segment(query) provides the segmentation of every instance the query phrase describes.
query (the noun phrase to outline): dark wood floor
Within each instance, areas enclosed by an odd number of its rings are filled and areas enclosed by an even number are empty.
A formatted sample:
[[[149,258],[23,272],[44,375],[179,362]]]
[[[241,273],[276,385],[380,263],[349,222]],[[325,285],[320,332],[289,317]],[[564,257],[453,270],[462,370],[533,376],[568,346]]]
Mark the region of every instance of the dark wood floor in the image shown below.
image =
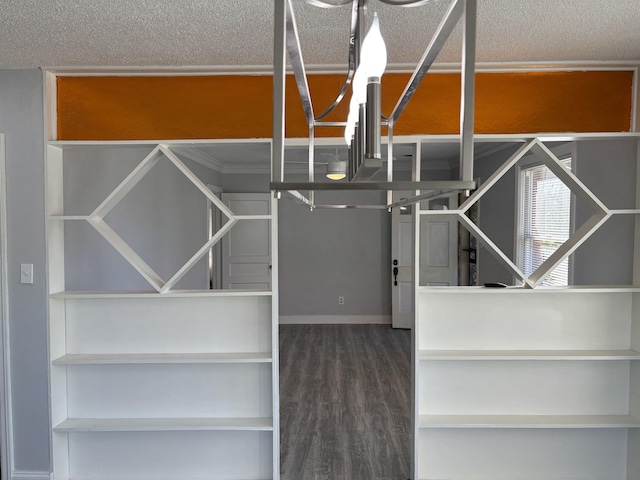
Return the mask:
[[[410,331],[392,329],[388,326],[372,325],[281,325],[280,333],[281,480],[408,480],[410,465],[410,408],[411,400],[410,355]]]

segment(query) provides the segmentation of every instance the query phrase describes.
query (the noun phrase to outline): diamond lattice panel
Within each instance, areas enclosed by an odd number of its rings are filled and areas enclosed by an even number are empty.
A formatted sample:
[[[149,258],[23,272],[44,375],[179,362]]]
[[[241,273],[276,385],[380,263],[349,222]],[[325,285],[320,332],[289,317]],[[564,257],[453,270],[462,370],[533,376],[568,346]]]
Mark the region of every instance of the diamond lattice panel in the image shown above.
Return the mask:
[[[238,221],[233,212],[166,146],[158,145],[120,184],[92,213],[87,220],[157,291],[163,293],[170,290],[233,226]],[[167,158],[195,187],[217,207],[228,220],[173,276],[169,280],[165,281],[106,223],[105,218],[122,200],[163,157]]]
[[[461,205],[459,209],[450,213],[458,216],[458,221],[469,230],[515,278],[521,281],[530,288],[534,288],[558,265],[572,253],[609,219],[612,214],[608,209],[573,173],[565,168],[557,157],[538,139],[533,139],[525,144],[490,177]],[[466,212],[476,203],[512,168],[528,153],[532,153],[558,177],[571,191],[580,200],[592,211],[592,216],[583,224],[552,254],[531,275],[526,276],[500,248],[476,225],[467,217]],[[427,215],[432,213],[428,211],[422,213]]]

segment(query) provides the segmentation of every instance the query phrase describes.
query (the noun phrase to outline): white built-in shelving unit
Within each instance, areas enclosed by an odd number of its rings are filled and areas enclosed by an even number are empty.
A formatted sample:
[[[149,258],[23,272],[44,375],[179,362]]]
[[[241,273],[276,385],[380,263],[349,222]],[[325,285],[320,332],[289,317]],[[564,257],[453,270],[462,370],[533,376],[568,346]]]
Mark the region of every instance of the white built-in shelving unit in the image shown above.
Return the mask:
[[[206,188],[177,158],[172,159],[170,147],[159,144],[92,214],[65,216],[63,196],[64,149],[74,146],[52,142],[48,147],[47,165],[49,325],[53,479],[58,480],[165,479],[169,480],[212,479],[262,480],[279,478],[277,295],[274,291],[208,290],[174,290],[179,277],[197,263],[215,242],[210,241],[171,279],[165,282],[105,224],[104,215],[149,171],[160,155],[166,155],[199,190]],[[149,281],[150,291],[65,291],[64,223],[87,221]],[[224,228],[227,232],[236,220],[228,209],[222,212],[230,218]],[[273,285],[277,285],[277,268],[273,268]],[[275,223],[275,213],[267,218]],[[273,250],[274,266],[278,260]],[[215,202],[213,195],[203,194]]]
[[[419,287],[415,338],[417,352],[415,370],[416,394],[415,458],[418,478],[422,480],[448,479],[453,480],[531,480],[545,478],[581,480],[634,480],[640,478],[638,454],[640,450],[640,291],[632,288],[498,289],[465,287],[455,288]]]

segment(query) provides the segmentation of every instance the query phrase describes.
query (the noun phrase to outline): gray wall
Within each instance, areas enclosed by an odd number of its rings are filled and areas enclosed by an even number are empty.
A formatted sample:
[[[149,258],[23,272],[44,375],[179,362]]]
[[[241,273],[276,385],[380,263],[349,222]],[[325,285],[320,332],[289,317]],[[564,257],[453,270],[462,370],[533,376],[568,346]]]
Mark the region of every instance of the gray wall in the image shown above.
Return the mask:
[[[317,209],[311,212],[309,208],[291,201],[285,200],[280,202],[279,233],[280,271],[280,311],[282,315],[372,315],[387,316],[391,314],[391,293],[390,268],[391,262],[390,241],[391,215],[385,210],[352,209],[340,210],[325,210]],[[383,194],[379,192],[357,195],[353,193],[334,192],[329,200],[327,192],[317,192],[318,203],[383,203]],[[345,305],[338,305],[338,296],[345,296]]]
[[[391,314],[390,256],[391,222],[390,215],[384,210],[329,210],[317,209],[311,212],[308,207],[286,197],[279,202],[280,315],[360,315],[387,316]],[[224,192],[269,192],[269,175],[226,174],[223,178]],[[327,192],[317,192],[316,200],[318,204],[360,203],[383,204],[383,193]],[[346,297],[344,305],[338,305],[338,296]],[[294,176],[293,180],[302,179]]]
[[[587,141],[578,142],[576,148],[576,173],[583,182],[609,209],[635,209],[635,195],[638,141],[634,139],[617,140]],[[632,284],[635,216],[625,216],[612,218],[576,251],[574,262],[574,285],[627,285]],[[576,226],[580,225],[591,216],[592,212],[579,202],[576,206]]]
[[[50,471],[49,442],[48,378],[45,267],[44,155],[44,124],[42,71],[35,70],[0,70],[0,131],[6,134],[6,160],[7,200],[9,320],[10,336],[14,458],[14,469],[24,471]],[[20,263],[34,263],[34,285],[19,284]]]
[[[491,239],[510,259],[514,260],[514,234],[515,218],[516,176],[514,170],[510,170],[488,193],[483,196],[479,202],[479,221],[480,227]],[[506,284],[513,284],[513,278],[503,266],[492,255],[489,251],[480,246],[478,254],[478,284],[481,285],[487,282],[502,282]],[[474,178],[480,178],[480,183],[484,183],[504,162],[510,158],[520,145],[513,145],[490,156],[481,159],[475,162]]]

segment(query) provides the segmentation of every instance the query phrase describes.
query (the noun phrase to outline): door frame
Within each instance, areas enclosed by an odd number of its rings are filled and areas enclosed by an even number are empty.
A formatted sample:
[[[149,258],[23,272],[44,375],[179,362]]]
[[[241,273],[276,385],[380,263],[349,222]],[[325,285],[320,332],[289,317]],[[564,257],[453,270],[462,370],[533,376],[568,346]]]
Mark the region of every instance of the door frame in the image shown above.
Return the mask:
[[[0,343],[4,352],[0,356],[0,480],[9,480],[12,469],[12,443],[10,369],[9,316],[8,301],[8,262],[7,245],[6,174],[5,135],[0,132]]]

